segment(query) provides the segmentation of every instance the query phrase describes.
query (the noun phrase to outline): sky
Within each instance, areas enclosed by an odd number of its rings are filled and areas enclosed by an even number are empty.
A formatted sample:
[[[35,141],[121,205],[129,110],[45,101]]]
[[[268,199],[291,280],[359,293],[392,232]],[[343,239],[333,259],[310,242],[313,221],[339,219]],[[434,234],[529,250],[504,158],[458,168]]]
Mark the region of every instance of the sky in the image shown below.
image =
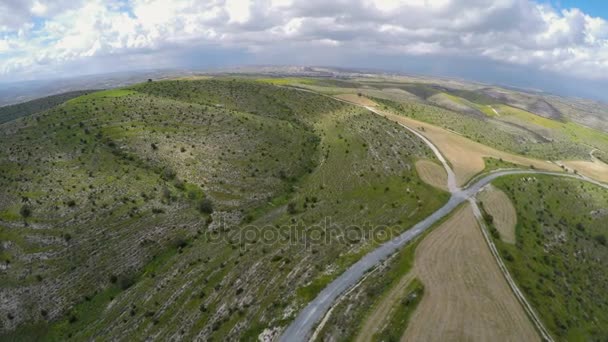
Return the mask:
[[[181,0],[0,0],[0,82],[74,76],[86,74],[158,68],[206,69],[227,66],[250,65],[314,65],[368,68],[463,78],[491,83],[542,89],[563,94],[608,100],[608,10],[608,2],[596,0],[404,0]]]

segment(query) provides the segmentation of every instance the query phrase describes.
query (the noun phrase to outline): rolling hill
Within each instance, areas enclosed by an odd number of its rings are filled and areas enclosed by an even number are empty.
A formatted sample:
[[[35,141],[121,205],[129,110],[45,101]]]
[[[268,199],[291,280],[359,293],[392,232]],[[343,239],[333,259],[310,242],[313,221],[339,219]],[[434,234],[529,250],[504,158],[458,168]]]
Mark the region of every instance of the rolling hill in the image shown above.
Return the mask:
[[[478,84],[382,75],[340,74],[312,69],[286,75],[248,74],[195,75],[171,80],[156,80],[108,90],[75,92],[1,108],[0,142],[0,340],[83,340],[106,339],[151,340],[277,340],[303,309],[379,246],[418,224],[483,177],[506,169],[518,173],[496,179],[474,200],[461,205],[404,248],[375,265],[333,304],[312,337],[318,340],[386,340],[430,335],[428,316],[441,317],[445,324],[431,332],[438,338],[466,338],[468,330],[491,339],[511,330],[513,338],[538,337],[538,323],[532,322],[511,286],[517,286],[555,340],[601,339],[607,336],[604,285],[607,253],[605,219],[608,196],[602,185],[608,178],[608,137],[601,125],[590,127],[571,113],[579,105],[567,99]],[[451,310],[438,310],[445,301],[451,303]],[[459,190],[447,186],[452,175]],[[478,201],[483,215],[475,213]]]

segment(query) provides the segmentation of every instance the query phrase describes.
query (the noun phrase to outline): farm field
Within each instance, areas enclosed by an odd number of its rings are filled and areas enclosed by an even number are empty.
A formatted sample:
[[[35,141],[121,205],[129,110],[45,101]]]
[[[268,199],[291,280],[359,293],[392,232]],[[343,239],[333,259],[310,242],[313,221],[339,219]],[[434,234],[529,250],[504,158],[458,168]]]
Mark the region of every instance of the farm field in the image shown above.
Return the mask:
[[[465,206],[460,209],[448,220],[428,235],[416,248],[413,271],[425,287],[424,295],[418,307],[413,315],[403,336],[401,341],[420,340],[431,341],[454,340],[494,340],[498,339],[531,341],[539,339],[538,335],[504,279],[487,247],[475,218],[469,206]]]
[[[428,184],[440,189],[447,191],[447,176],[446,172],[441,165],[427,160],[420,160],[415,163],[416,169],[421,179]]]
[[[592,161],[564,161],[563,164],[572,169],[575,170],[581,174],[600,181],[604,182],[608,182],[608,165],[601,161],[596,159]]]
[[[499,235],[501,241],[513,244],[516,242],[515,229],[517,221],[517,214],[515,209],[508,196],[500,190],[490,185],[477,195],[477,199],[481,202],[483,211],[490,215],[492,226],[495,227]]]
[[[505,152],[498,150],[468,139],[458,134],[403,116],[390,113],[385,113],[386,117],[397,122],[403,123],[411,127],[416,127],[424,135],[430,139],[441,151],[449,161],[456,175],[459,185],[463,185],[474,176],[484,170],[485,166],[484,158],[492,158],[497,159],[527,167],[533,166],[537,169],[556,171],[561,170],[558,166],[547,161],[534,159]]]

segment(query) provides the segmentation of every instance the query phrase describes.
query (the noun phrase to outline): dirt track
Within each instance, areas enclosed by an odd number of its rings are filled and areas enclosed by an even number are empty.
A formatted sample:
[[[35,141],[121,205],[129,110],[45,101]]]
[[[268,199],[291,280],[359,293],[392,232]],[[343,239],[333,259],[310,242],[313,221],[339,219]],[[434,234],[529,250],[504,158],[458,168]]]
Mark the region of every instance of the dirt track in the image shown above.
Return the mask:
[[[415,163],[416,169],[420,177],[424,182],[428,184],[446,191],[448,191],[447,182],[447,176],[446,172],[443,167],[435,163],[428,160],[420,160]]]
[[[413,273],[425,284],[425,293],[404,334],[401,341],[539,341],[539,336],[506,282],[486,245],[469,205],[461,208],[449,219],[435,230],[421,242],[416,251],[415,263]]]
[[[515,227],[517,223],[517,216],[515,208],[506,194],[499,189],[489,185],[476,196],[483,204],[485,209],[493,218],[493,223],[497,230],[499,231],[501,240],[508,243],[515,243],[516,239],[515,232]]]

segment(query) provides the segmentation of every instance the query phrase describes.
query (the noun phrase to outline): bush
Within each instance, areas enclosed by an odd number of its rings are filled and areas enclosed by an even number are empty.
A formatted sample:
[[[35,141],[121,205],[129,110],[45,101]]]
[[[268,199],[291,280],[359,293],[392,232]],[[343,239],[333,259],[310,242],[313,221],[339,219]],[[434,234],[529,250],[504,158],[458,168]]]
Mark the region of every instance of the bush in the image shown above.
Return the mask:
[[[297,213],[296,204],[293,202],[289,202],[287,208],[287,212],[292,215]]]
[[[132,286],[134,283],[135,285],[135,279],[133,276],[129,275],[121,275],[118,282],[121,289],[125,290]]]
[[[493,223],[493,216],[490,214],[484,211],[482,215],[484,220],[487,224],[492,225]]]
[[[200,201],[197,208],[201,213],[206,214],[212,214],[214,210],[213,205],[213,203],[208,199],[204,199]]]
[[[490,226],[489,229],[492,236],[496,239],[500,239],[500,233],[494,226]]]
[[[601,234],[595,236],[595,240],[600,244],[604,246],[608,245],[607,244],[607,240],[605,235]]]
[[[161,178],[166,181],[168,181],[174,179],[176,176],[176,172],[171,169],[167,167],[167,168],[164,169],[161,175]]]
[[[32,210],[30,206],[28,205],[23,205],[19,211],[21,216],[25,219],[31,216],[32,212]]]

